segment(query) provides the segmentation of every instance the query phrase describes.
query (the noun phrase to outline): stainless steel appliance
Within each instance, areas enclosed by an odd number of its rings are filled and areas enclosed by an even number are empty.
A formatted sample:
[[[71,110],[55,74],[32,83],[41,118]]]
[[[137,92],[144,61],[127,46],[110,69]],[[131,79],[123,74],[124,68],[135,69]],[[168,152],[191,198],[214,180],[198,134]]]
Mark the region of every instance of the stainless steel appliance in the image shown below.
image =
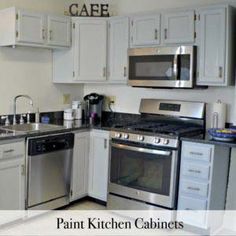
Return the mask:
[[[196,74],[196,46],[172,46],[170,47],[163,47],[141,48],[134,48],[128,50],[129,63],[129,75],[128,84],[135,87],[152,87],[181,88],[192,88],[194,85]]]
[[[85,101],[87,106],[86,107],[86,119],[90,119],[92,124],[99,124],[101,121],[102,117],[102,113],[104,97],[105,96],[94,93],[90,93],[92,94],[89,94],[84,97],[84,101]]]
[[[61,134],[29,138],[27,141],[28,154],[27,159],[27,209],[39,210],[56,209],[69,203],[69,198],[71,174],[71,166],[74,141],[74,134],[70,133]]]
[[[203,136],[205,128],[205,104],[197,102],[190,102],[163,100],[143,99],[140,106],[141,120],[134,124],[120,125],[116,127],[111,132],[111,149],[110,154],[109,185],[108,208],[113,209],[147,209],[157,207],[172,209],[176,208],[178,182],[180,143],[179,138],[185,136]]]

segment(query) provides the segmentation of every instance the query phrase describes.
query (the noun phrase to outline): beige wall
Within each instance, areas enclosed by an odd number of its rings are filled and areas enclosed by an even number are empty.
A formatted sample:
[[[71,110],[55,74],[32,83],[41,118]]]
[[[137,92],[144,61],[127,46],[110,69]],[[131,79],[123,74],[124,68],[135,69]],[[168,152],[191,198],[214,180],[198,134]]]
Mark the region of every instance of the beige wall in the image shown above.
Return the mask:
[[[35,108],[39,107],[41,111],[58,110],[62,109],[67,105],[63,105],[63,93],[70,93],[72,98],[80,98],[83,94],[83,86],[75,85],[54,85],[52,82],[52,51],[47,49],[27,48],[21,47],[18,48],[0,48],[0,82],[1,80],[0,89],[0,114],[12,113],[13,107],[13,99],[15,95],[22,94],[27,94],[33,97]],[[13,6],[39,11],[64,14],[64,10],[68,8],[69,4],[77,1],[57,0],[0,0],[0,9]],[[28,112],[29,107],[23,98],[19,103],[19,112]]]
[[[210,88],[206,90],[177,90],[155,89],[143,89],[133,88],[126,86],[116,86],[118,85],[110,86],[111,85],[104,86],[100,86],[86,85],[84,89],[85,94],[96,91],[103,94],[116,96],[116,104],[114,109],[119,112],[129,112],[138,113],[140,98],[174,99],[186,100],[193,101],[202,101],[208,103],[207,110],[207,124],[209,127],[210,123],[211,104],[219,99],[228,104],[228,113],[227,118],[228,122],[232,122],[236,123],[235,110],[235,91],[234,87],[220,88]],[[173,8],[203,5],[207,4],[232,2],[236,7],[236,1],[212,0],[112,0],[108,1],[112,7],[113,12],[119,15],[140,12],[151,11],[168,8]]]

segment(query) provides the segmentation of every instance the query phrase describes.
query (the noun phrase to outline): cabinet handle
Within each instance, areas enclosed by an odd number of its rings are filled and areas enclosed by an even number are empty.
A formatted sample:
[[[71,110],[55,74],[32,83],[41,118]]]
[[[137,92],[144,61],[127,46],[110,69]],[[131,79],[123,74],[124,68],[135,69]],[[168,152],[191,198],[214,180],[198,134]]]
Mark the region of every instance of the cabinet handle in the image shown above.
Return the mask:
[[[125,65],[124,70],[124,77],[128,76],[127,75],[127,67]]]
[[[200,188],[188,186],[187,189],[195,191],[200,191]]]
[[[49,32],[49,38],[51,42],[53,37],[52,35],[53,31],[51,29]]]
[[[8,149],[10,150],[6,150],[2,153],[10,153],[14,152],[14,149]]]
[[[42,29],[42,39],[45,40],[45,29]]]
[[[106,67],[103,67],[103,77],[106,77]]]
[[[158,38],[158,31],[159,30],[155,29],[155,34],[154,39],[157,40]]]
[[[200,174],[202,172],[199,170],[189,169],[188,171],[192,173],[196,173]]]
[[[203,154],[204,153],[196,152],[190,152],[190,154],[198,156],[202,156]]]
[[[223,69],[221,65],[219,68],[219,78],[222,78],[223,76]]]
[[[165,28],[164,31],[164,38],[167,39],[167,28]]]
[[[107,139],[104,139],[104,149],[107,149]]]

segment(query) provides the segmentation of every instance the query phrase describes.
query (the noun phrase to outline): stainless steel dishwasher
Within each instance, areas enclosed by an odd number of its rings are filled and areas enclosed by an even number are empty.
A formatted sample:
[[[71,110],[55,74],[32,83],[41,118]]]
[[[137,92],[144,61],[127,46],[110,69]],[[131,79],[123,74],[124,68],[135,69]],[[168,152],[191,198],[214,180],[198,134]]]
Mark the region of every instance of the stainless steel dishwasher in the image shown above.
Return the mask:
[[[74,134],[70,133],[66,133],[64,134],[50,135],[31,138],[28,138],[27,143],[28,152],[27,161],[27,196],[26,203],[27,209],[38,210],[42,210],[55,209],[63,206],[69,203],[70,184],[71,176],[71,167],[74,142]]]

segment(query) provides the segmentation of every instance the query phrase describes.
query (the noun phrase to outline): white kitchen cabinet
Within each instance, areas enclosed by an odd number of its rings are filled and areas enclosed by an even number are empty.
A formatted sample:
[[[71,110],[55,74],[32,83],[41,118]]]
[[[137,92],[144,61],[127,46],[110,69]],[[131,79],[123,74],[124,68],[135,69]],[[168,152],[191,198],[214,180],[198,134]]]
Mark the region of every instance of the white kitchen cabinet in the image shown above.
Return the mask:
[[[90,82],[96,81],[97,82],[102,82],[106,80],[107,72],[107,20],[99,18],[95,19],[83,19],[79,18],[74,21],[75,33],[74,63],[74,69],[75,79],[79,81]]]
[[[49,15],[47,18],[47,38],[48,42],[46,42],[50,45],[58,46],[62,46],[69,47],[71,44],[71,24],[70,17],[52,16]]]
[[[177,210],[200,210],[204,211],[209,210],[225,210],[225,204],[227,185],[228,172],[230,151],[230,147],[217,146],[201,143],[189,142],[185,141],[182,143],[179,188],[178,205]],[[206,214],[200,212],[192,215],[190,214],[183,214],[179,211],[178,216],[178,220],[183,220],[187,224],[201,228],[206,229],[210,226]]]
[[[0,210],[25,210],[25,144],[24,140],[16,140],[18,141],[4,142],[0,142],[0,193],[1,191],[0,198]]]
[[[232,49],[233,38],[232,27],[234,27],[232,22],[233,18],[233,8],[229,7],[221,6],[222,7],[217,7],[202,9],[201,8],[198,12],[198,46],[199,61],[198,59],[199,70],[197,82],[198,85],[221,86],[226,86],[231,84],[233,80],[234,69],[233,58],[233,47]]]
[[[71,43],[70,40],[71,36],[70,17],[63,16],[59,16],[47,15],[48,14],[34,12],[27,10],[18,9],[14,7],[0,10],[0,46],[29,46],[33,47],[54,48],[65,48],[69,47]]]
[[[169,44],[194,43],[195,39],[194,34],[195,36],[195,27],[194,16],[195,14],[193,10],[186,10],[188,11],[163,13],[162,17],[163,43],[165,44]]]
[[[131,24],[130,28],[131,36],[130,34],[131,43],[131,47],[147,46],[154,45],[159,45],[161,40],[160,39],[160,14],[148,14],[150,15],[136,16],[131,17],[130,24]]]
[[[115,82],[121,82],[125,83],[127,82],[128,74],[128,58],[127,53],[129,46],[129,18],[127,17],[112,17],[109,21],[109,58],[108,77],[108,81],[110,82],[114,81]]]
[[[90,132],[80,132],[75,134],[74,147],[73,155],[72,170],[71,192],[70,201],[74,201],[88,195],[88,171],[89,149],[89,137]]]
[[[106,202],[107,200],[108,177],[109,154],[109,133],[108,131],[96,130],[92,130],[90,136],[90,143],[89,166],[89,185],[88,194],[89,196]]]

